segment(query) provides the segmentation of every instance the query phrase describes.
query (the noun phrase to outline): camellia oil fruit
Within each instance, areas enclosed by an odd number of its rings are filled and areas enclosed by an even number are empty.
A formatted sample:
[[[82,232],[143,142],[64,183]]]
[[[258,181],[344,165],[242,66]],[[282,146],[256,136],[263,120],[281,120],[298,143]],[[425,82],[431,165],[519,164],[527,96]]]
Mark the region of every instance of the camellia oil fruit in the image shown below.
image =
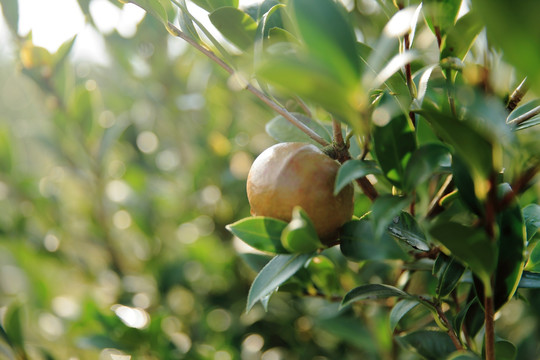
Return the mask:
[[[339,228],[352,217],[354,204],[353,202],[354,190],[351,183],[334,196],[333,192],[335,181],[339,167],[339,163],[328,156],[315,146],[310,144],[292,142],[277,144],[263,151],[255,160],[248,174],[247,187],[247,194],[253,216],[266,216],[290,222],[293,208],[299,206],[304,209],[312,221],[319,237],[324,244],[331,244],[338,236]]]

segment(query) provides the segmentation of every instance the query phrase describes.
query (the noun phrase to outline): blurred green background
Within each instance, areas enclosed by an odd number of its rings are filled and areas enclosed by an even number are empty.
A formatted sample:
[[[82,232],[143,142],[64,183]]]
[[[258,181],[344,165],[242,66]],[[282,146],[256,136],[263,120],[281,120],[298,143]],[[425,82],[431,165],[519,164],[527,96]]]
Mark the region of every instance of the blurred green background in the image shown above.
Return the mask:
[[[162,26],[148,15],[137,25],[136,33],[122,36],[116,29],[102,35],[105,53],[89,50],[84,37],[64,43],[59,49],[45,49],[31,43],[41,35],[16,32],[16,1],[2,1],[5,21],[2,25],[3,43],[0,62],[0,308],[7,328],[11,329],[10,341],[0,340],[0,358],[13,359],[171,359],[353,359],[367,352],[374,354],[377,346],[352,333],[344,342],[340,323],[332,333],[315,324],[322,311],[334,316],[337,305],[316,298],[300,303],[284,293],[272,300],[268,315],[259,305],[248,314],[244,312],[249,285],[256,273],[237,254],[243,251],[223,226],[250,214],[244,187],[247,173],[255,156],[274,142],[264,132],[264,123],[274,116],[248,93],[231,90],[225,73],[200,54],[165,32]],[[92,1],[79,1],[90,28],[100,20],[90,13]]]

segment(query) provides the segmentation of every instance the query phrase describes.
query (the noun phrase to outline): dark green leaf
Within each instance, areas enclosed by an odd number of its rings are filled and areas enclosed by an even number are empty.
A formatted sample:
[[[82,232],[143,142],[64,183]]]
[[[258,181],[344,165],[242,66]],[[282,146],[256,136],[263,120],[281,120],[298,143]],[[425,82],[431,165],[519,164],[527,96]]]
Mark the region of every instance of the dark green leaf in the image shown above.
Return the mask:
[[[460,263],[452,257],[449,257],[440,253],[436,261],[436,264],[439,269],[436,273],[439,279],[438,284],[436,290],[438,297],[444,297],[450,294],[457,285],[462,276],[465,271],[465,269],[461,263]]]
[[[394,221],[397,215],[398,216],[409,201],[409,199],[405,197],[400,197],[386,194],[378,196],[372,206],[371,220],[373,223],[375,237],[379,239],[383,234]]]
[[[454,27],[448,31],[447,35],[441,49],[441,60],[451,56],[462,60],[468,52],[480,32],[485,25],[480,21],[475,13],[471,11],[458,19]]]
[[[458,155],[454,155],[452,158],[452,162],[453,180],[458,190],[458,195],[465,205],[474,213],[478,215],[483,215],[483,210],[481,205],[476,195],[475,191],[474,182],[468,167],[464,160]]]
[[[493,153],[492,144],[472,126],[466,122],[454,118],[448,115],[432,109],[427,109],[420,112],[428,121],[442,139],[452,146],[455,154],[459,155],[468,166],[475,184],[479,186],[475,188],[476,197],[483,199],[487,192],[487,187],[483,185],[485,181],[493,172]]]
[[[304,253],[311,252],[324,247],[319,238],[312,222],[307,214],[304,210],[297,206],[292,210],[292,218],[289,224],[286,226],[281,235],[281,242],[284,248],[293,253]]]
[[[499,253],[495,276],[494,300],[495,312],[512,297],[519,283],[525,260],[525,232],[521,210],[518,203],[514,202],[497,214],[497,223],[499,227],[498,243]],[[499,197],[503,197],[512,190],[508,184],[504,184],[499,188],[500,192]]]
[[[449,150],[446,146],[437,144],[427,144],[417,149],[412,155],[406,167],[404,179],[404,189],[407,191],[411,191],[430,178],[437,172],[448,172],[451,162],[451,158]]]
[[[372,300],[392,297],[407,298],[411,298],[411,296],[405,292],[395,287],[389,285],[381,284],[369,284],[357,287],[348,292],[343,299],[341,303],[341,307],[344,307],[354,302],[367,299]]]
[[[384,126],[374,126],[373,132],[374,150],[376,158],[382,169],[384,174],[391,183],[399,188],[403,188],[403,181],[407,164],[413,152],[416,148],[416,143],[414,133],[405,115],[399,114],[391,119],[389,123]]]
[[[410,311],[420,303],[417,299],[405,299],[398,302],[392,309],[390,313],[390,331],[394,331],[397,325],[402,318]]]
[[[314,255],[310,254],[304,254],[288,255],[282,254],[274,257],[258,274],[253,282],[249,291],[246,310],[249,311],[257,302],[262,300],[272,294],[283,283],[291,277],[306,264],[306,262]]]
[[[405,335],[406,336],[395,337],[398,343],[405,348],[417,353],[428,360],[438,360],[443,359],[456,350],[456,349],[449,336],[444,332],[425,330],[421,330]]]
[[[273,253],[287,253],[287,250],[281,245],[281,235],[283,231],[287,226],[286,222],[280,220],[267,217],[252,217],[242,219],[225,227],[233,234],[252,247],[261,251]]]
[[[431,228],[430,232],[432,236],[448,249],[458,259],[471,268],[474,273],[481,278],[483,283],[488,283],[496,265],[496,250],[495,246],[482,229],[466,226],[462,224],[454,222],[446,222],[437,224]]]
[[[475,297],[470,301],[463,307],[461,309],[454,319],[453,322],[455,331],[459,334],[462,330],[463,324],[464,324],[470,308],[471,308],[472,306],[474,311],[474,307],[479,306],[478,301],[479,300]]]
[[[299,33],[306,44],[309,53],[334,73],[340,83],[350,89],[356,87],[359,74],[359,59],[356,53],[356,36],[345,15],[345,10],[333,0],[294,0],[291,5],[296,19]]]
[[[274,118],[267,123],[265,128],[267,133],[279,142],[301,142],[310,143],[321,146],[289,121],[280,115]],[[323,126],[317,122],[302,114],[298,113],[291,113],[297,119],[329,142],[332,142],[329,134]]]
[[[379,238],[374,236],[372,224],[369,220],[363,219],[361,220],[353,220],[348,222],[342,227],[340,237],[340,248],[342,253],[349,259],[354,261],[371,260],[406,259],[407,255],[395,240],[390,237],[386,232]]]
[[[495,356],[497,360],[515,360],[517,355],[517,350],[516,346],[509,341],[505,340],[498,340],[495,344]]]
[[[209,17],[213,25],[230,41],[241,49],[245,50],[252,47],[254,44],[257,27],[257,23],[247,14],[241,10],[234,7],[222,7],[210,13]]]
[[[334,189],[334,195],[336,195],[345,187],[350,183],[356,179],[364,177],[370,174],[380,174],[381,172],[374,162],[370,161],[362,160],[349,160],[342,165],[339,169],[336,179]]]
[[[399,215],[393,218],[391,223],[388,226],[388,232],[394,237],[406,243],[416,249],[422,251],[429,251],[429,247],[426,241],[424,233],[414,218],[408,213],[401,211]]]

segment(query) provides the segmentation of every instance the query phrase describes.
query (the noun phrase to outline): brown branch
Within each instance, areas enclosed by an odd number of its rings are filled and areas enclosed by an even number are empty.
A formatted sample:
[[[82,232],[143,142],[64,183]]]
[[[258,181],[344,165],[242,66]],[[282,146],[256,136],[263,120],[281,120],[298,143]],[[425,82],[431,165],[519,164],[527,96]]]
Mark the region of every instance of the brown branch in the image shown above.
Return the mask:
[[[485,348],[486,360],[495,360],[495,342],[494,319],[494,302],[492,296],[485,296],[484,300],[485,316]]]
[[[328,142],[299,120],[287,110],[272,100],[261,91],[247,81],[246,80],[245,88],[257,97],[277,113],[281,115],[295,126],[306,134],[312,139],[323,146],[329,145]],[[168,28],[173,35],[182,39],[212,60],[232,76],[238,76],[237,72],[230,66],[220,58],[211,50],[197,42],[183,32],[170,22],[168,24]]]
[[[451,323],[446,316],[447,315],[443,312],[441,307],[437,305],[438,306],[435,306],[437,313],[439,317],[447,328],[447,334],[448,334],[457,350],[463,350],[463,347],[455,332]]]

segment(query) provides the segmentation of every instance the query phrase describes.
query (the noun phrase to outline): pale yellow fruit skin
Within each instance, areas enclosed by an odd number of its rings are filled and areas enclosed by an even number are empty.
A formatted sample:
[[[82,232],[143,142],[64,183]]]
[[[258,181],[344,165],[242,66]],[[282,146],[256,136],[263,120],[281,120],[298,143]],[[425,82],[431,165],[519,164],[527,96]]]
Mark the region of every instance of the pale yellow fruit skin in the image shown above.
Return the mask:
[[[266,216],[290,222],[293,208],[298,205],[305,210],[313,222],[318,235],[323,242],[328,244],[337,238],[339,228],[347,221],[351,219],[353,212],[353,200],[354,190],[351,184],[344,188],[337,196],[333,195],[334,184],[339,167],[338,163],[326,155],[314,145],[302,143],[279,143],[267,149],[257,157],[252,166],[248,175],[247,186],[247,193],[252,215],[257,216]]]

